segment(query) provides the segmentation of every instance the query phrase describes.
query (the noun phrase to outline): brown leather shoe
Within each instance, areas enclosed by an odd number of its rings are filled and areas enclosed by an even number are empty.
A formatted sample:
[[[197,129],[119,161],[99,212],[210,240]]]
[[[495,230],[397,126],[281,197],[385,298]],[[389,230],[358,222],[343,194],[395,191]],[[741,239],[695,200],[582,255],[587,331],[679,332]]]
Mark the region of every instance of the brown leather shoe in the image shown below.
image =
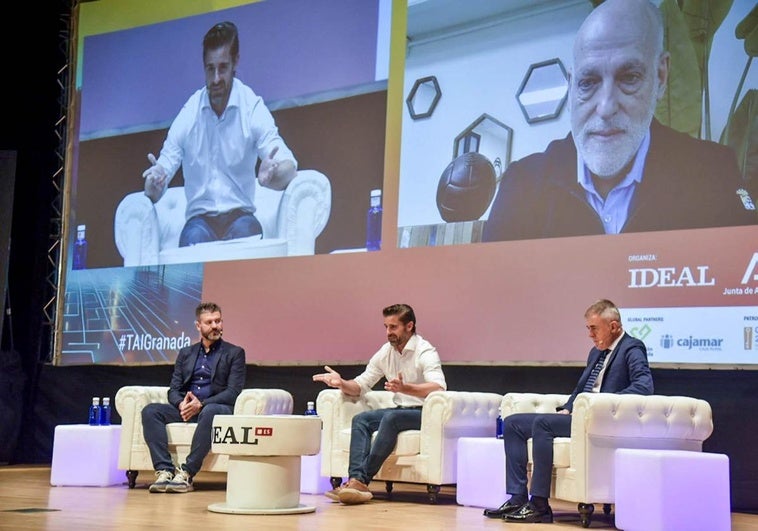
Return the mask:
[[[341,485],[335,488],[324,493],[326,497],[334,501],[340,502],[339,501],[339,493],[342,489],[348,485],[347,481]]]
[[[338,495],[339,501],[344,504],[350,505],[355,504],[361,504],[371,500],[373,496],[366,484],[354,478],[350,478],[346,485],[340,488]]]

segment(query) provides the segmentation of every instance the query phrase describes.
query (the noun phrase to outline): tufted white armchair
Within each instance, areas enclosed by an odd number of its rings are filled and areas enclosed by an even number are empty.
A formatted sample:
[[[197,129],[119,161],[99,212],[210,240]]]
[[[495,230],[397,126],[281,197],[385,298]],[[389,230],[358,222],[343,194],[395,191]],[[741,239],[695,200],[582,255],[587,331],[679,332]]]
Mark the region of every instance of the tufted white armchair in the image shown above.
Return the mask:
[[[115,407],[122,420],[122,426],[118,460],[118,468],[126,471],[129,488],[135,488],[137,476],[140,470],[153,471],[152,460],[143,436],[141,411],[149,403],[168,403],[168,386],[126,386],[119,389],[115,397]],[[254,415],[293,414],[293,397],[289,392],[279,389],[244,389],[237,398],[234,407],[234,414],[245,415]],[[192,439],[197,423],[171,423],[167,425],[169,448],[175,464],[184,462],[189,452]],[[205,458],[201,470],[213,472],[227,472],[228,455],[210,453]]]
[[[329,218],[331,209],[331,186],[328,178],[316,170],[300,170],[283,192],[262,187],[257,180],[255,193],[256,215],[263,228],[263,239],[259,236],[225,241],[209,242],[187,247],[179,248],[179,237],[185,222],[186,199],[183,187],[169,187],[159,201],[153,204],[142,191],[127,194],[118,205],[114,221],[115,242],[126,266],[203,262],[211,260],[226,260],[315,254],[315,239],[323,230]]]
[[[696,398],[676,396],[599,393],[580,393],[574,401],[571,425],[571,437],[554,439],[554,470],[551,496],[563,500],[577,502],[583,527],[589,527],[595,503],[603,503],[606,516],[610,516],[611,504],[615,503],[614,490],[614,450],[621,448],[702,451],[702,443],[711,435],[713,428],[711,407],[708,402]],[[513,413],[555,412],[555,407],[564,405],[569,395],[522,393],[508,393],[503,398],[501,408],[503,418]],[[530,444],[529,463],[532,457]]]
[[[424,403],[420,430],[409,430],[400,433],[395,449],[382,466],[374,479],[386,482],[387,493],[392,492],[393,482],[421,483],[426,484],[430,502],[435,504],[441,485],[456,484],[457,456],[457,440],[461,437],[494,437],[496,420],[503,395],[493,393],[454,391],[436,391],[428,395]],[[324,389],[317,396],[317,411],[323,422],[321,449],[321,474],[331,478],[332,486],[337,487],[348,473],[352,416],[363,411],[396,406],[392,401],[393,393],[386,391],[370,391],[358,398],[352,398],[335,389]]]

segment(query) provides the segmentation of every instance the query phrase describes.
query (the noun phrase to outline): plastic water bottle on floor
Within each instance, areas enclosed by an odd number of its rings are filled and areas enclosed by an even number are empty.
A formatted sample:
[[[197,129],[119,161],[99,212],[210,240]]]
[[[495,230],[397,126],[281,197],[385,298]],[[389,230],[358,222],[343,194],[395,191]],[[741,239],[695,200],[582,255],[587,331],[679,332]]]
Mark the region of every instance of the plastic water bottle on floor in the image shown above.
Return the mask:
[[[315,408],[315,402],[311,401],[308,401],[307,404],[306,411],[305,409],[304,415],[309,416],[316,416],[317,412]]]

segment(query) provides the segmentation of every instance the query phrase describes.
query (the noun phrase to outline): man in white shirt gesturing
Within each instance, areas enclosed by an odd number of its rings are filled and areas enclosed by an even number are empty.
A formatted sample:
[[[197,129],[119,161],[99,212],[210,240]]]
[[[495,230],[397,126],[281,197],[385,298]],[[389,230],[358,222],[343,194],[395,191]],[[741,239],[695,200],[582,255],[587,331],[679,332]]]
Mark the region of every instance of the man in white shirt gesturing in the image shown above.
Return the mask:
[[[356,397],[370,390],[382,378],[387,378],[383,389],[393,392],[395,407],[361,412],[352,418],[348,479],[346,483],[326,493],[330,499],[346,504],[364,503],[373,497],[367,486],[394,448],[400,431],[420,429],[422,409],[426,396],[435,391],[446,390],[447,386],[439,357],[435,347],[416,333],[416,318],[413,310],[408,304],[394,304],[383,309],[384,324],[388,341],[374,354],[363,372],[351,380],[345,380],[329,366],[324,367],[327,372],[314,375],[312,380],[323,382],[331,387],[339,389],[346,395]],[[376,430],[377,435],[372,445],[372,435]]]

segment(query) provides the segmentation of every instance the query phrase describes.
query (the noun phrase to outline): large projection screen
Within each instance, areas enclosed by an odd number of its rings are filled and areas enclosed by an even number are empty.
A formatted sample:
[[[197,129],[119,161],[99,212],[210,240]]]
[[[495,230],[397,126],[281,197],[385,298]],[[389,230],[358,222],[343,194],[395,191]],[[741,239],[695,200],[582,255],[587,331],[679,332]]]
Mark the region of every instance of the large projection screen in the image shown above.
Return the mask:
[[[741,225],[486,241],[481,238],[492,207],[491,198],[473,215],[453,220],[443,217],[438,194],[441,177],[450,163],[476,152],[491,163],[497,177],[529,154],[540,152],[572,130],[563,77],[571,71],[574,34],[593,7],[590,1],[386,0],[264,0],[259,2],[174,0],[162,2],[102,0],[79,4],[76,16],[76,76],[71,101],[66,187],[65,264],[56,322],[55,364],[154,364],[174,362],[178,349],[196,340],[194,308],[200,300],[213,300],[223,307],[226,339],[245,347],[249,363],[268,365],[362,364],[383,339],[381,307],[398,302],[410,303],[417,312],[419,333],[434,342],[446,364],[583,365],[588,346],[582,313],[597,298],[610,298],[620,306],[626,331],[647,343],[651,365],[690,368],[758,368],[758,213]],[[236,76],[263,98],[300,168],[323,173],[330,185],[329,215],[310,252],[280,257],[212,243],[194,255],[171,249],[162,254],[149,231],[165,198],[143,212],[133,213],[126,234],[148,259],[136,266],[124,258],[118,244],[116,214],[125,198],[142,196],[148,152],[158,154],[170,125],[189,96],[204,85],[201,38],[212,25],[225,20],[235,21],[240,33],[240,62]],[[715,33],[708,58],[709,84],[698,137],[718,142],[731,114],[750,124],[742,109],[755,100],[758,76],[734,30],[754,6],[747,0],[735,0]],[[382,250],[365,252],[368,200],[372,189],[382,189]],[[755,153],[746,148],[739,158],[746,207],[757,184]],[[77,229],[85,225],[86,265],[74,269]],[[278,209],[278,197],[256,192],[256,207]],[[750,147],[750,125],[746,125],[743,142]],[[180,169],[170,186],[183,185]],[[683,36],[668,29],[667,42]],[[669,210],[659,211],[663,227]]]

